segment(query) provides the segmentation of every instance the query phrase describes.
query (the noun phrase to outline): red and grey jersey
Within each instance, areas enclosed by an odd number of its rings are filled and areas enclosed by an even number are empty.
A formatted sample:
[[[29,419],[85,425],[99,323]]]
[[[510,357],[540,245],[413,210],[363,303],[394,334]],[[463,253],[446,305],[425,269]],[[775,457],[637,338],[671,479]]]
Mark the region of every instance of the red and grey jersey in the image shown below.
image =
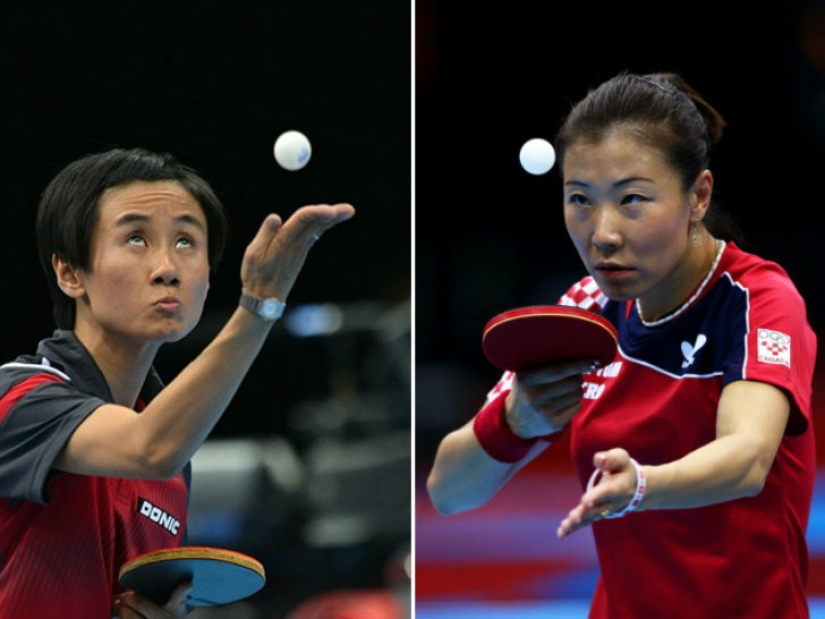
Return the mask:
[[[36,354],[22,356],[0,368],[0,616],[15,617],[103,619],[111,616],[111,596],[121,591],[116,579],[121,565],[142,552],[184,544],[190,473],[190,466],[170,480],[156,481],[79,475],[54,470],[51,465],[75,429],[98,407],[113,400],[108,385],[91,356],[71,332],[58,330],[53,337],[40,342]],[[163,385],[153,370],[147,379],[135,410],[139,410],[159,392]]]
[[[616,447],[625,448],[639,463],[654,465],[675,461],[715,439],[717,408],[723,387],[737,380],[768,382],[787,394],[792,409],[787,429],[762,491],[758,495],[699,508],[643,511],[593,524],[601,573],[591,608],[591,617],[808,617],[805,590],[808,566],[806,535],[815,475],[815,448],[811,417],[812,384],[817,341],[807,319],[804,301],[781,266],[745,252],[729,242],[704,293],[674,319],[655,326],[644,326],[633,302],[607,300],[589,276],[576,284],[560,299],[561,304],[575,305],[604,315],[617,329],[620,344],[614,362],[584,377],[582,409],[569,425],[571,455],[583,489],[593,470],[593,453]]]

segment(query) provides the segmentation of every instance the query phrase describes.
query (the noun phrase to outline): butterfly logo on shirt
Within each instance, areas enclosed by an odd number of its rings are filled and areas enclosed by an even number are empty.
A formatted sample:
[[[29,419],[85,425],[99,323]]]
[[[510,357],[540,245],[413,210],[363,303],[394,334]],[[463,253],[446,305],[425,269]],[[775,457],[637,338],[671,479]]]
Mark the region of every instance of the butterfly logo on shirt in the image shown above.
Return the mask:
[[[684,357],[682,364],[683,369],[690,367],[694,362],[696,353],[706,344],[707,338],[705,335],[700,333],[697,337],[695,343],[692,345],[686,341],[681,342],[681,350]]]

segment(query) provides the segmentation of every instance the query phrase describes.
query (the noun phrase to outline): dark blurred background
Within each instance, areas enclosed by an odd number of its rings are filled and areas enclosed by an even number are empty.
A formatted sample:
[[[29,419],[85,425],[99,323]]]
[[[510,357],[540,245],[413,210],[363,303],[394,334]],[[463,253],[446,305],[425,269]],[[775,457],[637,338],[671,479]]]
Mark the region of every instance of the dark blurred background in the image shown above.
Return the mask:
[[[621,71],[678,71],[727,119],[729,126],[711,162],[716,181],[714,197],[744,228],[747,248],[784,265],[809,303],[811,319],[820,322],[825,311],[825,292],[818,260],[820,183],[825,157],[825,118],[823,26],[802,2],[783,3],[782,11],[733,11],[729,17],[716,13],[709,2],[690,2],[688,13],[665,17],[646,3],[581,3],[581,9],[566,4],[557,10],[517,0],[497,9],[466,11],[432,0],[416,2],[416,202],[415,207],[416,275],[416,415],[418,452],[424,465],[432,451],[432,438],[475,412],[479,400],[460,397],[455,406],[438,388],[443,384],[457,389],[466,370],[486,388],[499,374],[483,357],[480,337],[484,324],[496,313],[520,305],[552,302],[584,273],[564,228],[558,167],[543,176],[531,176],[521,168],[517,154],[525,140],[540,136],[552,141],[565,113],[594,86]]]
[[[206,345],[237,305],[241,254],[269,211],[288,217],[300,204],[347,201],[356,206],[356,217],[325,235],[312,251],[290,298],[287,310],[218,426],[196,459],[190,528],[192,543],[211,544],[248,552],[264,562],[269,579],[264,591],[232,616],[284,616],[323,593],[340,592],[340,605],[362,603],[349,593],[365,593],[364,604],[379,604],[395,618],[409,612],[411,353],[411,120],[412,14],[410,2],[317,0],[278,2],[3,2],[0,29],[2,56],[2,285],[0,360],[28,353],[53,330],[50,304],[36,254],[34,223],[37,201],[48,180],[70,160],[107,148],[141,146],[172,153],[208,178],[227,206],[232,223],[230,243],[214,277],[202,323],[186,338],[161,350],[156,366],[168,381]],[[306,133],[314,151],[306,168],[289,173],[276,165],[272,150],[276,137],[290,128]],[[327,616],[336,616],[326,597]]]
[[[442,436],[471,418],[500,374],[482,355],[481,332],[487,321],[499,312],[523,305],[552,303],[585,273],[563,226],[561,181],[557,167],[544,176],[532,176],[522,169],[517,156],[523,143],[534,136],[552,140],[565,114],[587,91],[620,71],[681,73],[730,123],[711,161],[717,203],[731,214],[745,232],[744,248],[783,264],[807,301],[810,320],[823,340],[825,299],[821,266],[821,179],[825,163],[825,14],[822,1],[794,0],[762,7],[742,5],[734,9],[704,0],[669,6],[656,2],[537,3],[518,0],[468,9],[467,4],[420,0],[416,2],[415,188],[415,399],[417,496],[416,563],[417,601],[446,600],[466,586],[469,599],[506,598],[502,583],[516,573],[527,559],[502,559],[507,544],[516,544],[516,519],[484,529],[471,514],[436,518],[422,486]],[[562,472],[571,471],[564,449],[548,452],[542,466]],[[519,506],[495,499],[486,514],[505,522]],[[476,542],[461,546],[456,537],[459,530],[477,531]],[[481,559],[483,543],[490,544],[488,571]],[[554,546],[550,539],[531,545]],[[818,379],[820,399],[825,384]],[[454,553],[444,548],[452,540]]]

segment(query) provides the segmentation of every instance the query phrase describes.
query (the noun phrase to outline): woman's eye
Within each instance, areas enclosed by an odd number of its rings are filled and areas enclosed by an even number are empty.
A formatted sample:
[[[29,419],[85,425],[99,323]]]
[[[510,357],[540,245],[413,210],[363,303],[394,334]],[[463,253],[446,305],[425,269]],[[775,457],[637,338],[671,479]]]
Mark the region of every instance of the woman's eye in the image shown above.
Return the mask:
[[[182,237],[177,240],[177,245],[180,247],[190,247],[194,246],[194,244],[192,240],[186,237]]]
[[[568,202],[571,204],[580,206],[588,204],[588,202],[585,196],[581,194],[571,194],[568,198]]]
[[[637,204],[646,200],[646,198],[639,194],[629,194],[622,199],[622,205],[628,205]]]
[[[145,245],[144,238],[140,235],[134,234],[127,237],[127,242],[131,245]]]

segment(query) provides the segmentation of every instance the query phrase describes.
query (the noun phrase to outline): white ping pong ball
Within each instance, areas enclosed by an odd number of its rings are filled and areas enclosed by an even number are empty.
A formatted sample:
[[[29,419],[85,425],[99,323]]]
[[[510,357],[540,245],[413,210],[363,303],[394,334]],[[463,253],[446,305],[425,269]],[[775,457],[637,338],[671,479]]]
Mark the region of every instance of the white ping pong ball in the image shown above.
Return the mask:
[[[525,142],[521,148],[519,155],[520,162],[524,170],[533,175],[541,175],[547,173],[553,166],[555,162],[556,156],[554,148],[551,143],[544,139],[540,138],[534,138]]]
[[[277,138],[274,144],[274,156],[278,164],[286,170],[292,171],[302,169],[308,162],[312,153],[311,145],[308,139],[301,131],[291,130],[283,133]]]

